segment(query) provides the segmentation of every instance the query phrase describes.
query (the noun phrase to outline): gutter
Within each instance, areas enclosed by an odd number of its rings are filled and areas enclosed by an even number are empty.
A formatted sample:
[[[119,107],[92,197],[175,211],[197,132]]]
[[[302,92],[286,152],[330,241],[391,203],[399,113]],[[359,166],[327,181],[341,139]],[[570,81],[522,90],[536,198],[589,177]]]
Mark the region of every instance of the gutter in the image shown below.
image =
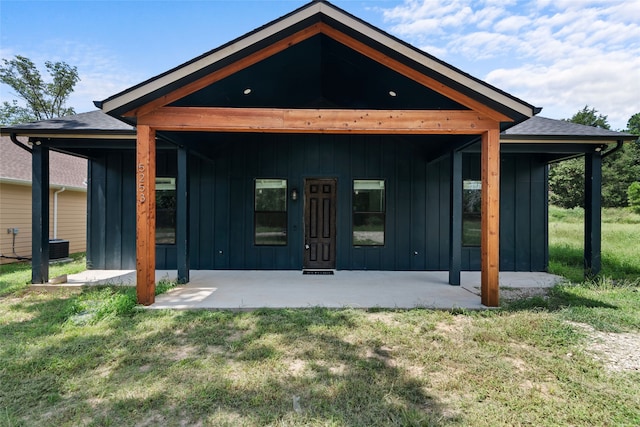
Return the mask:
[[[615,147],[605,152],[601,152],[601,159],[604,159],[610,155],[618,151],[622,148],[624,144],[624,140],[618,140]],[[562,158],[552,161],[548,162],[548,164],[558,163],[563,161],[581,157],[587,153],[581,153],[583,154],[578,154]],[[596,148],[596,151],[600,151],[602,147],[606,147],[606,145],[603,145]]]

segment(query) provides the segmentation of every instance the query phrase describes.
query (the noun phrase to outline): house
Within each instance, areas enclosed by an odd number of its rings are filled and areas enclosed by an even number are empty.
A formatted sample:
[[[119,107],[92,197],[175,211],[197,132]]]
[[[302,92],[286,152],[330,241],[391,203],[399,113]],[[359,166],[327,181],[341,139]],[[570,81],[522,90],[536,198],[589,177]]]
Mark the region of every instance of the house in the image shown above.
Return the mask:
[[[545,271],[548,264],[547,217],[547,172],[550,161],[583,155],[588,166],[584,184],[587,191],[585,265],[588,272],[599,272],[600,242],[600,178],[602,157],[633,136],[536,117],[540,109],[441,61],[324,1],[314,1],[260,28],[173,69],[95,104],[102,110],[71,117],[2,129],[2,133],[37,142],[33,146],[34,171],[46,175],[48,151],[62,151],[89,158],[89,217],[87,258],[90,269],[136,269],[138,300],[146,305],[154,302],[154,269],[177,269],[179,281],[188,282],[190,269],[383,270],[448,270],[450,284],[460,284],[460,270],[481,270],[481,302],[490,307],[498,304],[498,271]],[[34,283],[46,280],[45,254],[34,261]],[[34,209],[46,216],[47,195],[34,187]],[[44,248],[46,228],[34,224]]]
[[[31,259],[32,213],[31,207],[32,191],[32,182],[31,155],[26,149],[15,144],[6,136],[1,136],[0,141],[0,264]],[[50,185],[48,189],[48,198],[50,202],[49,228],[51,232],[46,237],[57,240],[53,244],[64,243],[64,253],[84,252],[86,248],[86,234],[87,160],[56,152],[51,152]],[[54,253],[51,258],[58,257]]]

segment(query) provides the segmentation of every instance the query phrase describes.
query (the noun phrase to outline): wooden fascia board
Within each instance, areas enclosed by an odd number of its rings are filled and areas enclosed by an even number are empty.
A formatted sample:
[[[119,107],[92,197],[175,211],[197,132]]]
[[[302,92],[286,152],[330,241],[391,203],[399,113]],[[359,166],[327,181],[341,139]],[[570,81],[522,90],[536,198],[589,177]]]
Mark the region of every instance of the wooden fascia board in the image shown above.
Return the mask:
[[[406,65],[383,54],[377,50],[325,24],[320,24],[322,28],[322,33],[341,43],[359,53],[426,87],[490,118],[502,122],[512,122],[513,119],[491,108],[480,102],[475,100],[440,82]]]
[[[255,53],[247,56],[206,76],[175,90],[123,115],[127,117],[137,116],[139,117],[178,100],[259,62],[287,49],[292,46],[321,33],[404,76],[477,112],[491,119],[501,122],[512,122],[513,119],[458,91],[406,65],[383,54],[371,47],[322,22],[318,22]]]
[[[487,130],[500,128],[498,122],[470,110],[353,110],[331,109],[293,109],[202,107],[162,107],[138,118],[138,125],[148,126],[156,130],[174,131],[238,132],[291,133],[336,133],[383,134],[481,134]]]
[[[254,53],[218,70],[152,101],[134,110],[132,110],[124,114],[125,117],[140,116],[159,108],[167,105],[193,93],[274,55],[285,50],[290,47],[314,36],[320,33],[320,23],[316,23],[300,31]]]
[[[111,112],[135,101],[178,80],[182,79],[232,55],[278,33],[311,17],[323,9],[320,3],[315,3],[309,7],[305,8],[278,21],[228,43],[222,47],[171,70],[112,97],[104,101],[101,108],[106,112]]]
[[[383,33],[378,29],[354,17],[349,16],[329,5],[324,4],[321,8],[322,13],[361,34],[400,54],[406,58],[430,69],[445,77],[462,85],[521,114],[528,117],[535,115],[535,108],[522,101],[508,95],[495,88],[456,69],[445,63],[434,58],[398,39]]]

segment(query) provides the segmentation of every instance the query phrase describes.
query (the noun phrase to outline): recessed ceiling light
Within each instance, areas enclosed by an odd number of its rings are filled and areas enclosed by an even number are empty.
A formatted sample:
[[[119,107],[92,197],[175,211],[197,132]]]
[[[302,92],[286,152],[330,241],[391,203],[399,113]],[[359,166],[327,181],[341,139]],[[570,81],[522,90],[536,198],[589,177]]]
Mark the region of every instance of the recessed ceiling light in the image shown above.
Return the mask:
[[[396,97],[397,95],[397,93],[395,91],[391,90],[387,93],[392,97]]]
[[[249,95],[252,91],[252,89],[250,88],[246,88],[245,90],[244,88],[243,94],[245,95]]]

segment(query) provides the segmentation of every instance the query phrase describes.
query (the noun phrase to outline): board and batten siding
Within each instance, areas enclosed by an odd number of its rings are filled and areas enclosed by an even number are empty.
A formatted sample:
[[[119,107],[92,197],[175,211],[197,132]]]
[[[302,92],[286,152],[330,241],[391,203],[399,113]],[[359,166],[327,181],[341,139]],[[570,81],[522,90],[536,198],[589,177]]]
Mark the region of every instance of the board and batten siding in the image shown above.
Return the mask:
[[[448,156],[438,161],[427,162],[429,138],[404,138],[380,135],[286,135],[264,134],[201,134],[198,143],[201,150],[210,160],[190,155],[190,260],[192,269],[302,269],[304,247],[303,198],[304,178],[337,178],[337,268],[360,270],[448,270],[450,173]],[[114,152],[96,158],[91,161],[89,207],[92,217],[89,231],[88,264],[95,269],[135,269],[135,157],[132,151]],[[501,270],[543,271],[546,267],[546,164],[532,156],[503,155],[501,182]],[[294,187],[300,195],[295,202],[288,196],[288,244],[284,246],[255,246],[253,234],[254,181],[257,177],[287,179],[289,195]],[[352,242],[352,187],[354,179],[384,179],[386,192],[386,228],[385,245],[381,247],[353,247]],[[176,156],[173,150],[159,150],[157,158],[157,176],[176,176]],[[171,245],[158,245],[156,264],[159,269],[176,269],[176,248]],[[479,179],[479,155],[464,154],[464,179]],[[479,269],[479,247],[464,247],[462,269]]]
[[[31,205],[32,201],[31,186],[26,184],[0,183],[0,235],[0,252],[6,256],[14,256],[12,245],[13,236],[6,230],[10,228],[15,228],[19,230],[15,240],[15,253],[22,257],[31,257],[32,220],[32,212]],[[63,192],[58,194],[58,239],[69,240],[69,253],[83,252],[86,250],[87,192],[68,188]],[[53,189],[49,191],[50,211],[50,237],[53,238],[54,226],[53,222],[54,218],[54,193],[58,189]],[[0,258],[0,263],[16,262],[18,260]]]

